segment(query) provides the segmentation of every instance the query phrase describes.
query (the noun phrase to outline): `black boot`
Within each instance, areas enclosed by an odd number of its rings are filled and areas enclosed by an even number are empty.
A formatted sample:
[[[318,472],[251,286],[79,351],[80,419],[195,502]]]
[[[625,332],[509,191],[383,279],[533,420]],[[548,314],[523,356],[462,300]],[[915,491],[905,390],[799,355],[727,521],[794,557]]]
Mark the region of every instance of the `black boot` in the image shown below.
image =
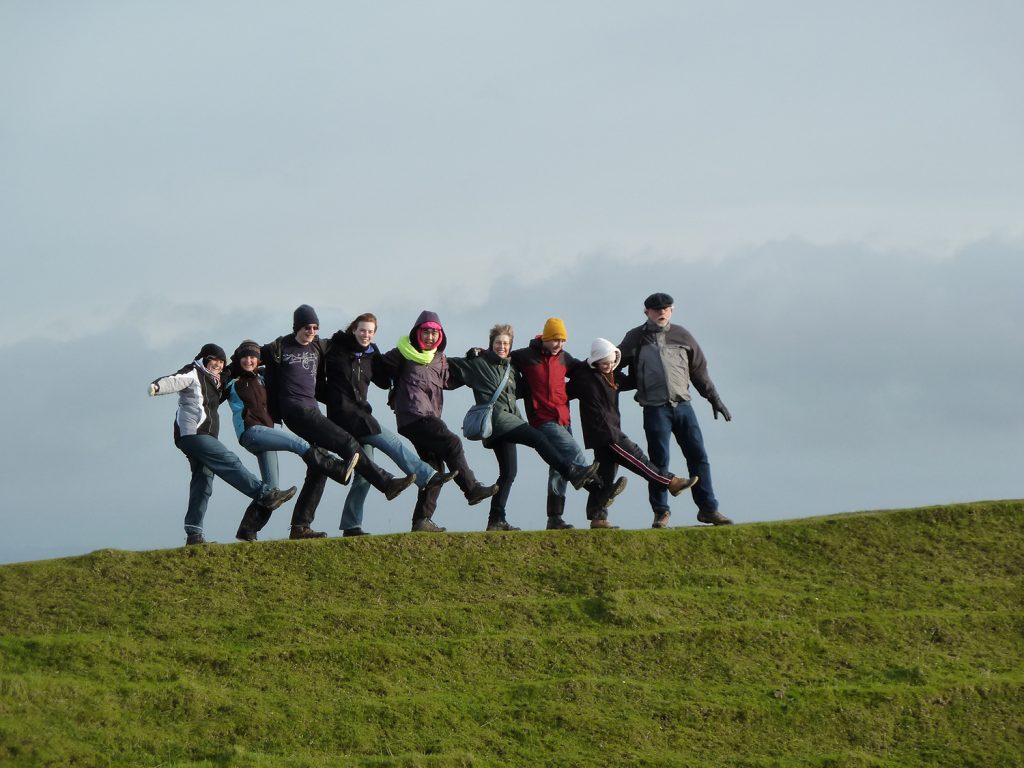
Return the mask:
[[[253,500],[246,509],[236,534],[236,538],[242,541],[256,541],[258,532],[266,525],[270,518],[271,512]]]
[[[350,460],[344,461],[317,446],[312,446],[303,457],[307,465],[321,472],[334,481],[347,486],[361,454],[355,453]]]
[[[564,511],[565,497],[549,494],[547,498],[547,523],[546,528],[549,530],[560,530],[573,529],[572,525],[564,521],[562,516]]]

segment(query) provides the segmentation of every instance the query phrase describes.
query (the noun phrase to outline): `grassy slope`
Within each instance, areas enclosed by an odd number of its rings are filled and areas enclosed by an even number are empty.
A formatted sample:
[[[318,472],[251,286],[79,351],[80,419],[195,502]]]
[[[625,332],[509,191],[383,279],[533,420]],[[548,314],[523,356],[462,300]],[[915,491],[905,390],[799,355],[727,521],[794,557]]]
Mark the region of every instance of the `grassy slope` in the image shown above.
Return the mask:
[[[84,557],[0,567],[0,765],[331,766],[599,766],[1017,766],[1024,757],[1024,502],[993,502],[709,529],[379,536],[361,539],[224,545],[143,553],[100,551]]]

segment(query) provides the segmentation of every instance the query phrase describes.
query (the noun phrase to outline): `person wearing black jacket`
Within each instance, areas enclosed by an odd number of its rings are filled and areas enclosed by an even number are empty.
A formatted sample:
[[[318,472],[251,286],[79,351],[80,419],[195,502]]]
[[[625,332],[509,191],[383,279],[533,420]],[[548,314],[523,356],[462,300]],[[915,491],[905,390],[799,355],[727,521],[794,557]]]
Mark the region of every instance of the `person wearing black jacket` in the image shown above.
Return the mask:
[[[326,378],[323,360],[331,345],[317,338],[319,320],[312,306],[303,304],[293,312],[293,334],[282,336],[262,348],[261,359],[264,364],[270,412],[275,421],[282,421],[294,433],[311,443],[341,456],[361,476],[391,500],[415,481],[415,475],[397,478],[384,471],[365,455],[355,438],[321,413],[318,402],[323,400]],[[306,477],[293,511],[290,539],[323,538],[326,533],[312,530],[311,526],[324,486],[324,474],[318,467],[307,468]]]
[[[378,319],[371,313],[364,313],[355,318],[346,329],[337,331],[329,340],[324,357],[326,384],[324,391],[328,419],[349,433],[359,442],[366,457],[372,459],[376,448],[388,456],[403,471],[415,477],[415,483],[420,489],[438,487],[454,477],[456,472],[439,472],[420,458],[396,433],[380,424],[373,414],[368,398],[369,383],[387,389],[391,380],[380,364],[381,353],[374,341]],[[340,526],[344,536],[355,536],[367,534],[362,528],[365,500],[371,484],[360,475],[353,480],[344,504]]]

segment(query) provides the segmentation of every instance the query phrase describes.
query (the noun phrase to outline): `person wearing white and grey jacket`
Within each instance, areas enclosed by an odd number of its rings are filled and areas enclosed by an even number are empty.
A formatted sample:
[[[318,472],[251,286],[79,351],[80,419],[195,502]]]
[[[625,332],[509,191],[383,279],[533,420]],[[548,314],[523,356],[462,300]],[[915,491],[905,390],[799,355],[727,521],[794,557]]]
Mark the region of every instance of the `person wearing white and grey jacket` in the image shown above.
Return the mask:
[[[247,515],[257,508],[266,515],[295,495],[296,487],[283,491],[266,484],[247,470],[235,454],[220,442],[218,408],[221,401],[221,375],[227,357],[219,345],[208,343],[203,346],[195,359],[172,374],[157,379],[148,386],[150,396],[178,393],[178,405],[174,426],[174,444],[188,459],[192,475],[184,524],[187,545],[205,543],[203,524],[215,474],[253,500]]]
[[[671,443],[673,436],[681,449],[691,476],[699,476],[700,480],[690,491],[698,508],[697,521],[716,525],[732,524],[730,520],[718,511],[719,505],[712,486],[710,467],[700,427],[691,404],[690,384],[710,402],[715,419],[720,415],[731,422],[731,415],[723,403],[709,375],[703,351],[691,333],[681,326],[670,323],[675,302],[669,294],[659,292],[648,296],[644,304],[646,323],[627,332],[620,345],[625,388],[636,389],[635,399],[643,408],[643,421],[651,461],[667,472],[669,467]],[[667,520],[669,509],[666,488],[653,482],[649,486],[649,500],[656,520]]]

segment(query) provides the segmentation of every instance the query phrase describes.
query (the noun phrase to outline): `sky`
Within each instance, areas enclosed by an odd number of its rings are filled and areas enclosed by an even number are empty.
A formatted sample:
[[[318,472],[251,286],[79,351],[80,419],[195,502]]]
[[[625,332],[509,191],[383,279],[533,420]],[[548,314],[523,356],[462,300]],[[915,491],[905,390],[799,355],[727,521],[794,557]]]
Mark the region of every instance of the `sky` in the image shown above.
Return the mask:
[[[722,511],[741,524],[856,511],[1023,497],[1024,265],[1024,6],[1017,2],[658,2],[525,1],[72,3],[0,1],[0,251],[3,261],[0,487],[0,563],[69,556],[104,548],[143,550],[181,546],[188,468],[171,437],[175,397],[147,398],[147,383],[186,364],[207,340],[232,350],[244,337],[267,341],[290,331],[293,308],[312,303],[328,335],[365,310],[380,317],[378,344],[389,349],[423,308],[440,313],[453,355],[485,343],[491,324],[510,322],[521,347],[554,315],[569,326],[568,351],[584,358],[594,337],[620,338],[643,320],[643,298],[661,290],[676,298],[675,320],[698,338],[732,421],[714,420],[708,402],[695,398]],[[543,528],[545,466],[523,447],[508,519],[526,529]],[[206,519],[207,538],[230,543],[247,500],[218,480]],[[389,503],[372,493],[364,526],[374,534],[407,531],[414,499],[410,492]],[[469,508],[455,489],[443,491],[436,519],[453,531],[483,530],[487,504]],[[609,515],[624,528],[647,528],[652,520],[643,482],[633,476]],[[336,536],[345,489],[335,486],[326,494],[313,525]],[[469,461],[484,482],[497,476],[494,454],[467,443]],[[456,431],[472,396],[461,389],[447,395],[444,418]],[[622,397],[623,426],[631,438],[645,445],[638,404]],[[673,499],[673,525],[696,525],[691,499]],[[304,467],[297,457],[281,456],[282,482],[300,484]],[[276,512],[263,538],[285,537],[290,505]],[[585,526],[583,495],[570,492],[566,519]],[[256,460],[238,447],[223,408],[223,439],[255,471]],[[373,393],[376,413],[393,426],[382,392]]]

